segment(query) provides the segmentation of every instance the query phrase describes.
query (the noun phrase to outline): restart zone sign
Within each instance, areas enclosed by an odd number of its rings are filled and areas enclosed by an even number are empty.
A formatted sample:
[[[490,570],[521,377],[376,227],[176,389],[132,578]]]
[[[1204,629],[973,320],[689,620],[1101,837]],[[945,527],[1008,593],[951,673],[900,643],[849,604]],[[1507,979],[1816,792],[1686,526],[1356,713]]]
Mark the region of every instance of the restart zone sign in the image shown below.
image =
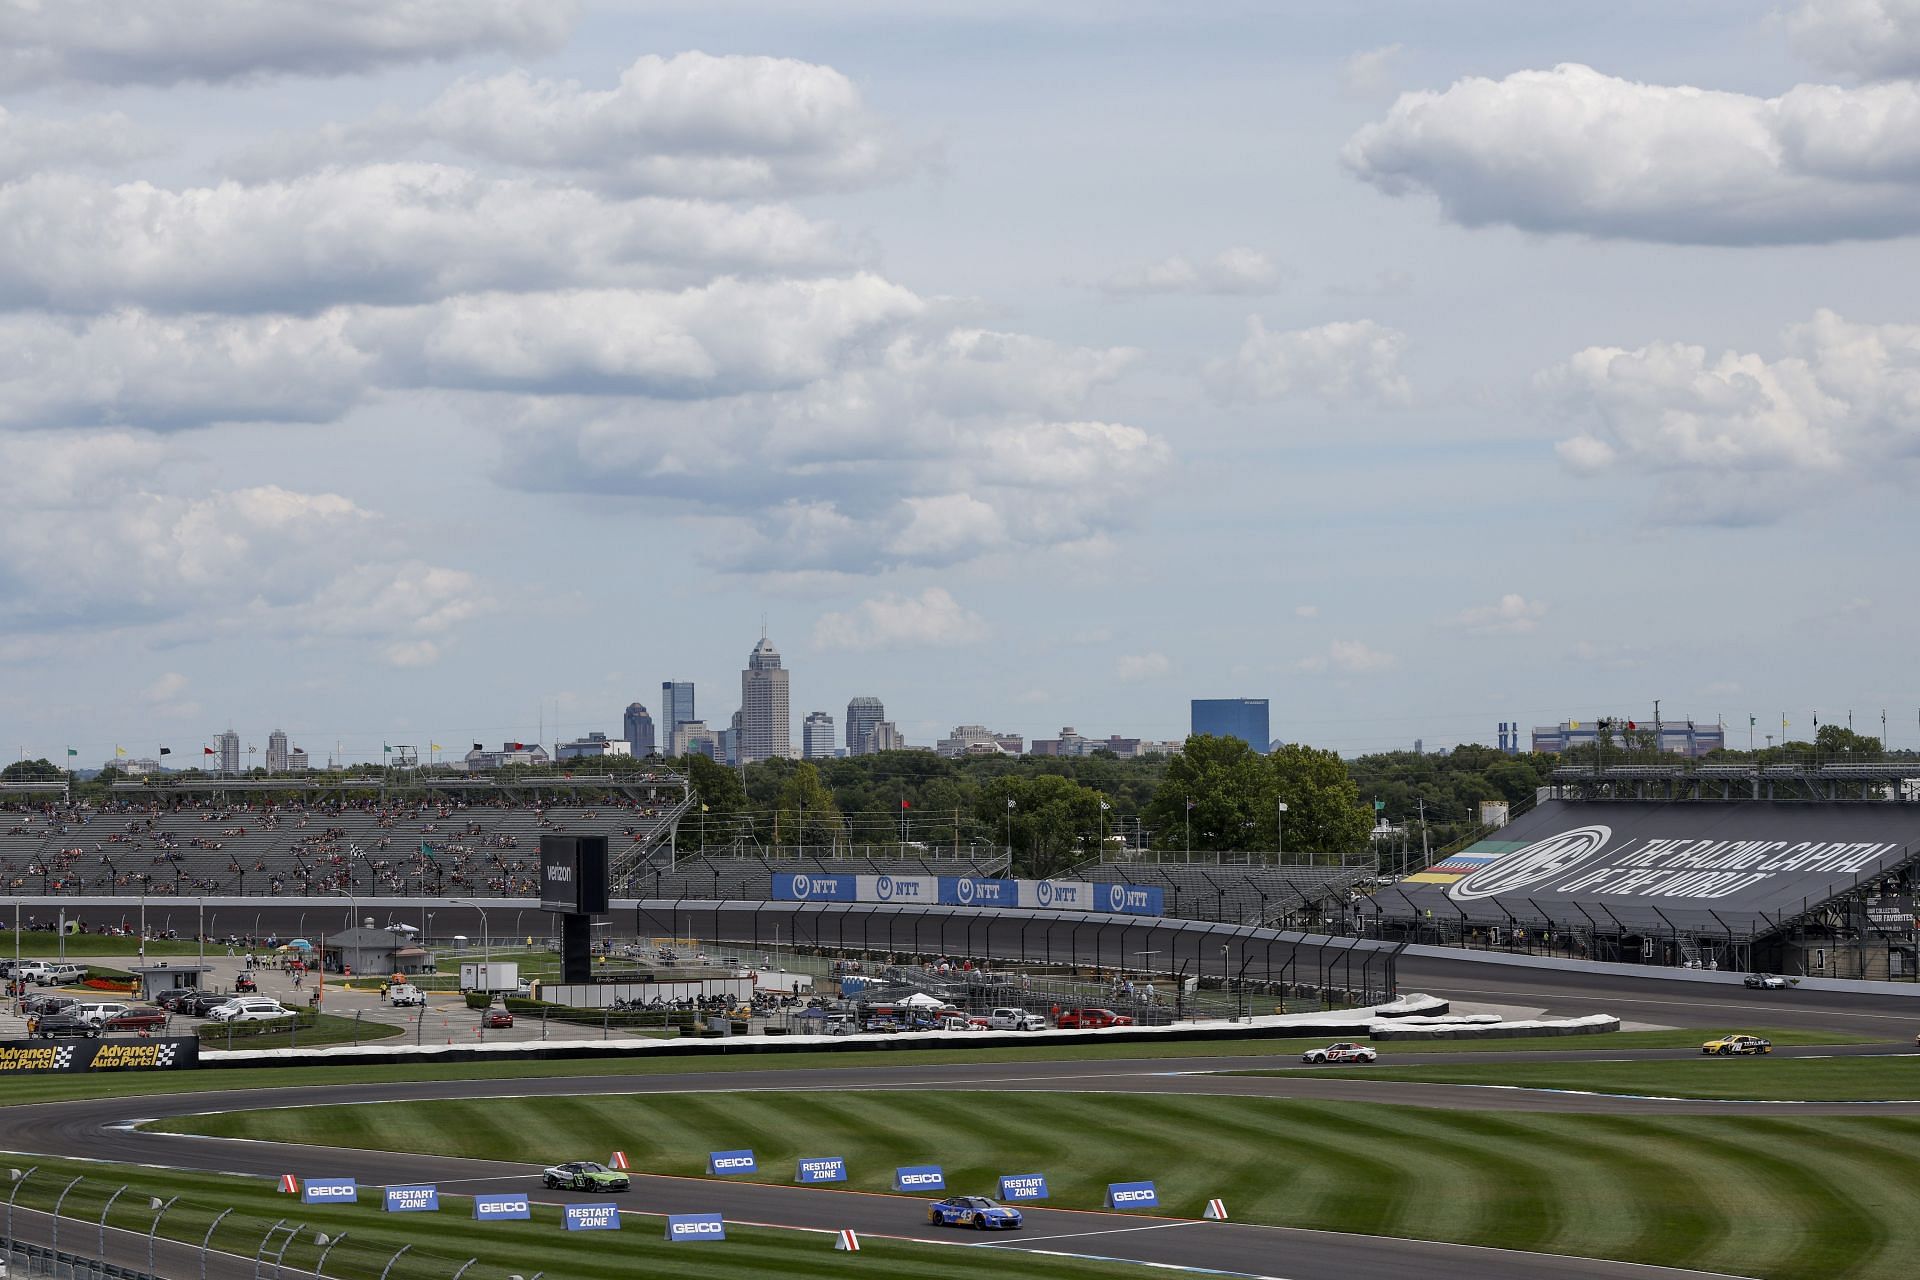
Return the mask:
[[[999,1199],[1010,1202],[1041,1200],[1049,1197],[1047,1182],[1044,1175],[1030,1174],[1026,1175],[1003,1175],[999,1180]]]
[[[565,1228],[569,1231],[611,1230],[621,1230],[621,1220],[618,1206],[604,1203],[584,1203],[563,1205]]]
[[[392,1186],[385,1188],[384,1210],[391,1213],[414,1212],[437,1212],[439,1208],[437,1187],[433,1185],[413,1185],[409,1186]]]
[[[720,1242],[726,1239],[723,1216],[717,1213],[705,1214],[668,1215],[665,1237],[670,1242],[682,1243],[701,1242]]]
[[[31,1040],[0,1041],[0,1075],[57,1072],[130,1071],[154,1071],[196,1067],[199,1040],[190,1037],[131,1040],[87,1040],[65,1041]]]
[[[846,1162],[842,1156],[822,1158],[804,1158],[797,1161],[796,1172],[796,1182],[802,1185],[845,1182],[847,1178]]]

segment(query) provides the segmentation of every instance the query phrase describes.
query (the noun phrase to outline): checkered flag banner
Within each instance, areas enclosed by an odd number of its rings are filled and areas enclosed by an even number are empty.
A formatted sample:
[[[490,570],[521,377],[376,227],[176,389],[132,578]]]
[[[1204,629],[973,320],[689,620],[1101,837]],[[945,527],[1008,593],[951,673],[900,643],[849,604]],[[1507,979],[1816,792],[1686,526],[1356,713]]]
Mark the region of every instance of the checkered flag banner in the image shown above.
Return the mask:
[[[163,1068],[173,1066],[177,1046],[170,1044],[163,1044],[158,1047],[156,1055],[156,1067]]]
[[[72,1045],[61,1046],[56,1049],[54,1060],[54,1070],[67,1070],[72,1064],[74,1049]]]

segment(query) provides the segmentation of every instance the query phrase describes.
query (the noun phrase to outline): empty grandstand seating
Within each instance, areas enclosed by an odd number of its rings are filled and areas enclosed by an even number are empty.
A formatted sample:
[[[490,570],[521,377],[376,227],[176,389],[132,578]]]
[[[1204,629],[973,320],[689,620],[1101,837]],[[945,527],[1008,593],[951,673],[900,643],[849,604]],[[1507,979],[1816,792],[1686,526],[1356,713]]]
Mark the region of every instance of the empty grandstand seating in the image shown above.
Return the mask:
[[[1078,866],[1072,877],[1100,883],[1120,882],[1164,889],[1167,916],[1248,924],[1275,924],[1313,904],[1344,901],[1355,886],[1373,877],[1374,868],[1278,864],[1237,864],[1197,865],[1133,862],[1097,863]]]
[[[962,858],[900,859],[789,857],[770,858],[744,855],[730,851],[725,855],[682,857],[677,865],[654,864],[631,882],[629,891],[637,897],[760,900],[771,899],[774,875],[806,869],[822,874],[917,876],[993,875],[1004,862],[1004,856],[984,867]]]

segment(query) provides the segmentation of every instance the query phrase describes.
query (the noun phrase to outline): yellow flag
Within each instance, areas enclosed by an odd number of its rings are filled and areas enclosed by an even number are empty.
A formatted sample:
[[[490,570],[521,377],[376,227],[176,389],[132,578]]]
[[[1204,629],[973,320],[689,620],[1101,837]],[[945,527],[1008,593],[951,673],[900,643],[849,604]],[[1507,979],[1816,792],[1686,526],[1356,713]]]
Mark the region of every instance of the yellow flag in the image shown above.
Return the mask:
[[[117,745],[116,744],[115,751],[116,758],[125,757],[127,753],[124,748]]]
[[[1580,727],[1580,722],[1576,721],[1569,721],[1569,728],[1572,730],[1578,730]]]
[[[701,810],[703,813],[709,811],[709,806],[705,804],[701,804]]]
[[[439,743],[430,743],[430,750],[436,751],[444,749]]]

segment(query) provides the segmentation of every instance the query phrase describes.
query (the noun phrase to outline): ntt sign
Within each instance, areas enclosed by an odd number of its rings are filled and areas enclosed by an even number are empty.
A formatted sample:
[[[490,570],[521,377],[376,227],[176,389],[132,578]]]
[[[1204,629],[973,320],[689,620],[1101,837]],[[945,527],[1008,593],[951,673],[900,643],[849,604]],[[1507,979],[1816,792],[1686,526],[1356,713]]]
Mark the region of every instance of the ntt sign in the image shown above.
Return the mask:
[[[1026,880],[985,877],[956,877],[822,874],[808,871],[776,874],[772,884],[772,899],[784,902],[849,902],[989,908],[1015,908],[1149,916],[1165,915],[1164,890],[1159,887],[1060,880]]]

